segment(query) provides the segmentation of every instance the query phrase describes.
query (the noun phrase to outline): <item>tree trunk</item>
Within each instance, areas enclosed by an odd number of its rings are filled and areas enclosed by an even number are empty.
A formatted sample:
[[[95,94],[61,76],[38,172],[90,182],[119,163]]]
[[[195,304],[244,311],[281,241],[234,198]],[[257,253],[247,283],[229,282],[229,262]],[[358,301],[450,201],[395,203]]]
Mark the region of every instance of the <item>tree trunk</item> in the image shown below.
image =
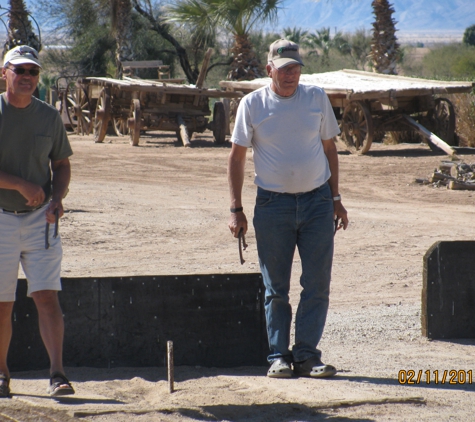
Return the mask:
[[[394,10],[391,4],[386,0],[373,0],[372,4],[375,21],[373,24],[373,38],[371,55],[374,71],[378,73],[389,74],[397,74],[397,62],[399,55],[399,45],[395,33],[396,32],[394,19],[392,17]]]
[[[144,10],[136,0],[132,0],[135,10],[149,21],[151,29],[155,31],[167,41],[171,43],[174,48],[179,60],[181,66],[189,83],[194,84],[196,83],[199,72],[197,69],[192,69],[186,51],[172,35],[170,34],[166,25],[161,23],[152,15],[151,11]]]
[[[134,61],[134,55],[132,45],[133,33],[132,35],[131,17],[132,5],[130,0],[115,0],[112,2],[113,26],[115,31],[116,49],[116,62],[117,70],[116,77],[121,79],[123,75],[123,69],[121,63],[124,61]]]
[[[247,34],[242,35],[234,35],[235,43],[231,50],[233,57],[233,61],[231,64],[231,70],[228,74],[227,79],[239,81],[246,80],[251,80],[265,76],[265,73],[263,67],[259,62],[256,56]]]

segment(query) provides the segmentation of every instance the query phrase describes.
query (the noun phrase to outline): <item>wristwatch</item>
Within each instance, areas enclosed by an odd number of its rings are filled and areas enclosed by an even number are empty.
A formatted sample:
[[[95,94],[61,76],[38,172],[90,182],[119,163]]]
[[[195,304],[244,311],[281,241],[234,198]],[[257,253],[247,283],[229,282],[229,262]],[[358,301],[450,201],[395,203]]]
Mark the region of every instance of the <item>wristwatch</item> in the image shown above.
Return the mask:
[[[341,196],[339,193],[338,195],[333,197],[333,201],[341,201]]]

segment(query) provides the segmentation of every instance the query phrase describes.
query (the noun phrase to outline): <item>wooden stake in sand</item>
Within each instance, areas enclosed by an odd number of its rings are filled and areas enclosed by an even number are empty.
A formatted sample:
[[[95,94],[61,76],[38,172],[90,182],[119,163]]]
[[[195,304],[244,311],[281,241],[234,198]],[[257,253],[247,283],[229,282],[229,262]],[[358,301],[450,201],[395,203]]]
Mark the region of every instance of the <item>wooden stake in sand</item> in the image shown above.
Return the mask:
[[[169,393],[173,393],[174,391],[174,369],[173,348],[173,342],[171,341],[167,341],[167,354],[168,360],[167,358],[168,366],[168,377],[169,389]]]

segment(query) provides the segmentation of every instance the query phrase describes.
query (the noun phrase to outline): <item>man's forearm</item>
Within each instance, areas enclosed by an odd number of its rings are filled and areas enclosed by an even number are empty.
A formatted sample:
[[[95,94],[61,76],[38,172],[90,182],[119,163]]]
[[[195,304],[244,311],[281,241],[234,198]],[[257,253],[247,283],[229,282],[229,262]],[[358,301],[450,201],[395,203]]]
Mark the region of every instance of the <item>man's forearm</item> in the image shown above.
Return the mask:
[[[246,155],[247,148],[233,144],[232,150],[228,159],[228,180],[230,192],[230,208],[232,209],[228,225],[229,228],[234,237],[238,237],[241,231],[245,234],[247,231],[247,221],[244,210],[233,210],[236,208],[242,208],[242,191],[244,180],[244,175]]]
[[[9,174],[2,171],[0,171],[0,188],[5,189],[11,190],[15,190],[19,191],[21,185],[23,181],[20,177],[12,175]]]
[[[38,204],[42,204],[45,199],[45,194],[41,186],[23,179],[23,178],[0,171],[0,188],[5,189],[18,191],[26,200],[25,205],[30,206],[37,206]]]
[[[243,147],[233,146],[233,149],[228,159],[228,181],[230,193],[230,208],[237,208],[242,207],[242,189],[244,181],[245,160],[246,148]]]
[[[328,181],[333,196],[339,195],[339,166],[338,155],[336,147],[334,143],[333,139],[330,140],[324,142],[328,143],[324,146],[326,156],[328,161],[331,174],[330,178]]]
[[[65,159],[58,162],[53,163],[52,168],[53,172],[52,185],[52,200],[54,201],[61,202],[68,190],[69,185],[71,177],[71,169],[69,159]]]
[[[230,207],[235,208],[242,207],[242,197],[241,199],[244,176],[244,168],[239,162],[235,162],[230,160],[229,167],[228,180],[230,192]]]

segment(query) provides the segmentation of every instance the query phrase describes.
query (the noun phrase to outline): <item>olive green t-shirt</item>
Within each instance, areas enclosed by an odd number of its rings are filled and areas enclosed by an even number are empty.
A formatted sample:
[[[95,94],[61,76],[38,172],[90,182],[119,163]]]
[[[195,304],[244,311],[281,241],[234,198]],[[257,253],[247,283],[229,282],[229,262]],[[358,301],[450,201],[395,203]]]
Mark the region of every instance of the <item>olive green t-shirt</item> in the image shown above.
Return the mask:
[[[17,176],[43,187],[45,194],[45,202],[49,201],[51,194],[51,170],[50,165],[51,161],[61,160],[72,155],[72,150],[60,115],[56,109],[48,104],[33,97],[30,105],[22,109],[9,105],[4,93],[0,95],[0,170],[6,173]],[[26,199],[17,190],[0,189],[0,207],[8,210],[21,211],[30,209],[26,204]]]

